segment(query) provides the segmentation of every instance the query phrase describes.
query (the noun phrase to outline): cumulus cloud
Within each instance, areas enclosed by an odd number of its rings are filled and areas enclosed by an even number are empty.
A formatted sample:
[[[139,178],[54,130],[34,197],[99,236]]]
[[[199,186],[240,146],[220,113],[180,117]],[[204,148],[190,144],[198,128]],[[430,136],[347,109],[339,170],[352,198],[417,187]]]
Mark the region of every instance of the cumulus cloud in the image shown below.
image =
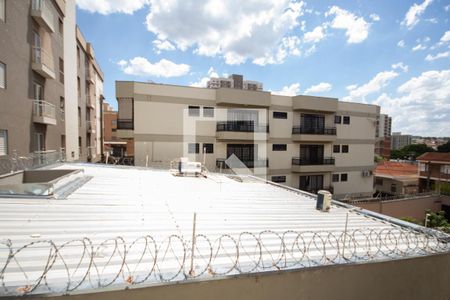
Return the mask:
[[[403,21],[400,23],[405,26],[409,29],[412,29],[419,22],[420,18],[420,16],[424,13],[427,8],[433,1],[434,0],[424,0],[423,4],[418,4],[416,3],[411,6],[405,16]]]
[[[330,83],[322,82],[320,83],[312,86],[305,90],[305,94],[320,93],[327,92],[331,90],[332,89],[332,85]]]
[[[162,77],[176,77],[185,75],[190,71],[190,66],[186,64],[177,64],[169,60],[163,59],[156,63],[152,63],[145,58],[141,57],[136,57],[127,61],[123,59],[117,63],[125,74],[143,77],[147,76]]]
[[[169,41],[182,51],[192,47],[196,54],[206,56],[222,56],[227,64],[240,64],[250,59],[262,64],[273,63],[281,63],[290,54],[294,55],[299,52],[288,47],[284,38],[288,37],[293,30],[301,26],[299,17],[303,15],[305,3],[301,1],[287,0],[242,1],[236,0],[225,1],[215,0],[200,1],[190,0],[180,1],[150,0],[151,9],[146,19],[147,30],[157,35],[158,39],[162,41]]]
[[[338,6],[334,6],[325,14],[328,16],[335,16],[331,23],[331,27],[337,29],[342,29],[346,30],[347,42],[350,43],[360,43],[364,41],[368,36],[369,29],[370,27],[370,23],[366,22],[363,17],[359,17],[348,11],[340,8]]]
[[[383,113],[386,113],[393,117],[393,123],[396,129],[401,131],[414,133],[427,136],[433,131],[433,135],[446,136],[450,135],[450,104],[450,70],[436,71],[433,70],[422,73],[420,76],[412,78],[397,88],[399,96],[395,97],[387,94],[382,94],[373,104],[380,105]]]
[[[368,82],[360,86],[356,85],[347,86],[347,90],[349,90],[349,95],[343,98],[344,101],[359,102],[366,102],[366,96],[378,92],[383,88],[388,85],[390,81],[397,77],[399,75],[397,72],[390,70],[392,71],[386,71],[380,72],[373,78]]]
[[[418,44],[412,48],[412,51],[419,51],[427,49],[427,46],[420,44]]]
[[[402,62],[398,62],[400,63],[393,64],[391,65],[392,69],[396,70],[399,69],[403,71],[404,72],[408,72],[409,67]]]
[[[425,59],[427,61],[432,61],[443,58],[446,58],[450,56],[450,51],[445,51],[447,52],[442,52],[435,55],[434,56],[430,54],[427,55]]]
[[[300,83],[294,83],[288,86],[284,86],[280,91],[272,91],[272,94],[287,96],[294,96],[299,94],[300,90]]]
[[[400,40],[397,44],[397,46],[402,48],[406,45],[405,44],[404,40]]]
[[[218,73],[215,71],[213,67],[210,67],[207,73],[207,76],[201,78],[196,82],[190,84],[190,86],[197,87],[205,87],[207,86],[207,82],[209,81],[211,77],[215,77],[215,78],[219,77]]]
[[[374,14],[370,14],[370,16],[369,16],[372,20],[373,21],[380,21],[380,19],[379,15],[372,13]]]
[[[142,8],[149,3],[149,0],[125,0],[127,1],[121,0],[76,0],[77,4],[79,8],[93,13],[99,13],[105,15],[113,13],[119,13],[132,14],[136,11]]]
[[[442,44],[446,43],[450,41],[450,31],[446,31],[442,37],[441,36],[440,43]]]
[[[316,26],[312,31],[304,33],[304,41],[307,42],[312,42],[316,43],[323,39],[325,36],[324,30],[321,26]]]

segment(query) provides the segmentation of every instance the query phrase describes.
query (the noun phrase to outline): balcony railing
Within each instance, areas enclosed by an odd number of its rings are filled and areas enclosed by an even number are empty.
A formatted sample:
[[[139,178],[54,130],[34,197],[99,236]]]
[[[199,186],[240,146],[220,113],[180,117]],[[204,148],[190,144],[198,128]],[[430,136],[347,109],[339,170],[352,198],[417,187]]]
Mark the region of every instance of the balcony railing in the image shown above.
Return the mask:
[[[33,103],[33,116],[36,117],[45,117],[49,118],[56,119],[55,107],[56,106],[52,104],[42,100],[34,100]]]
[[[223,122],[217,122],[216,129],[216,131],[221,131],[242,132],[257,132],[268,133],[269,131],[269,126],[267,125],[255,125],[251,123],[243,123],[231,121],[225,121]]]
[[[35,64],[32,68],[43,76],[47,78],[53,78],[55,77],[54,70],[54,64],[52,55],[51,55],[42,48],[33,46],[32,49],[32,63]]]
[[[86,106],[93,108],[95,108],[95,99],[89,95],[86,95]]]
[[[262,159],[258,160],[241,160],[242,163],[248,168],[265,168],[269,166],[269,162],[268,159]],[[217,168],[228,169],[231,167],[226,164],[226,159],[217,159],[216,162],[216,166]]]
[[[40,25],[45,27],[52,32],[54,32],[54,19],[53,15],[52,10],[48,1],[49,0],[32,0],[31,14],[36,20]]]
[[[292,165],[334,165],[335,163],[335,158],[333,157],[328,157],[321,159],[306,159],[298,157],[293,157],[292,160]]]
[[[134,129],[134,124],[133,119],[118,119],[117,122],[117,129],[126,129],[124,130]]]
[[[306,134],[325,135],[336,135],[336,127],[306,127],[294,126],[292,130],[292,134]]]
[[[94,132],[95,130],[95,123],[92,121],[86,121],[86,128],[88,132]]]

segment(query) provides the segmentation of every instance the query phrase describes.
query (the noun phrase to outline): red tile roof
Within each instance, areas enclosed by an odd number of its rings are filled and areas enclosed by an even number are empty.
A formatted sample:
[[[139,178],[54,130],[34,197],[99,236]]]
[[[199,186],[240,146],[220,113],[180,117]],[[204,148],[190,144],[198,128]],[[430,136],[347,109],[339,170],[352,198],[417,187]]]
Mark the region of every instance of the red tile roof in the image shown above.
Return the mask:
[[[394,177],[401,176],[418,176],[418,168],[417,164],[407,163],[401,162],[385,161],[377,165],[374,171],[375,175],[385,175]]]
[[[450,162],[450,154],[449,152],[445,153],[435,152],[427,152],[417,158],[417,160],[422,161],[435,161],[446,162]]]

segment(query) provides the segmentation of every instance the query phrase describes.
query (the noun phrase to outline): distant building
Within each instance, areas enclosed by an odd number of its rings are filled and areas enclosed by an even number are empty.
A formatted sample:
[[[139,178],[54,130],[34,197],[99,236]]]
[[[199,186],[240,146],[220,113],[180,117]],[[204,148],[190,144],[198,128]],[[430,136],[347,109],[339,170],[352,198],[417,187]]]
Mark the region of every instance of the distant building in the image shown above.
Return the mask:
[[[134,155],[133,149],[134,143],[128,140],[123,140],[117,137],[117,126],[118,112],[114,110],[112,106],[107,103],[103,103],[103,129],[104,147],[104,151],[115,157],[121,157],[130,156]]]
[[[375,144],[375,154],[376,154],[386,159],[389,159],[391,154],[391,134],[392,118],[385,114],[380,114],[377,118],[376,136],[377,140]]]
[[[258,91],[263,91],[263,84],[256,81],[244,80],[242,75],[233,74],[226,78],[211,78],[207,83],[207,88],[212,88],[216,89],[219,88],[229,88],[249,90]]]
[[[428,152],[416,158],[419,162],[419,189],[424,192],[434,190],[439,190],[441,183],[450,183],[450,153]]]
[[[404,147],[412,144],[412,136],[410,135],[402,135],[401,132],[394,132],[392,133],[391,144],[391,149],[394,150],[398,150]]]
[[[418,194],[418,168],[417,164],[398,162],[385,161],[376,166],[374,173],[375,179],[375,188],[376,192],[384,196],[389,195]]]

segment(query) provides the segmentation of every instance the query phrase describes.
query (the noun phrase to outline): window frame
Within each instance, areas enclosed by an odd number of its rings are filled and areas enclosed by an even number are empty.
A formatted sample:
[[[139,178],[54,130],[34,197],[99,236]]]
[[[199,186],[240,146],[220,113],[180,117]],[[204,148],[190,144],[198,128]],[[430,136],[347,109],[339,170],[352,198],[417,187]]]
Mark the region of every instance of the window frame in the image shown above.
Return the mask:
[[[213,107],[205,107],[207,106],[203,107],[203,117],[212,118],[215,116],[215,108]]]
[[[288,118],[288,114],[287,112],[273,111],[273,114],[272,115],[273,119],[286,119]]]
[[[340,115],[335,115],[334,122],[336,124],[341,124],[342,122],[342,116]]]
[[[287,151],[287,144],[272,144],[272,151]]]
[[[349,145],[341,145],[341,153],[349,153]]]
[[[343,123],[342,124],[346,125],[350,125],[350,116],[343,116],[343,121],[342,119]]]
[[[190,106],[192,105],[188,106],[188,116],[193,117],[199,117],[200,115],[200,106]],[[197,113],[196,114],[192,113],[194,112],[197,111]]]
[[[6,91],[7,87],[7,66],[4,62],[0,61],[0,70],[2,70],[3,74],[3,86],[0,85],[0,89],[5,89]]]
[[[0,129],[0,133],[4,133],[5,139],[5,144],[4,142],[5,148],[5,153],[3,154],[0,153],[0,156],[7,155],[8,155],[8,141],[9,143],[8,136],[8,130],[4,129]]]
[[[348,182],[348,173],[341,173],[340,176],[340,181],[343,182]]]
[[[285,175],[274,175],[276,176],[271,176],[271,181],[277,183],[285,183],[287,179]]]
[[[335,173],[337,174],[332,174],[332,182],[339,182],[340,180],[339,181],[340,177],[340,174]]]
[[[213,154],[214,152],[214,143],[203,143],[202,146],[202,152],[206,154]]]
[[[341,145],[333,145],[333,153],[341,153]]]
[[[188,143],[188,154],[199,154],[200,152],[200,144],[198,143]],[[192,147],[196,147],[194,149],[190,148]]]

